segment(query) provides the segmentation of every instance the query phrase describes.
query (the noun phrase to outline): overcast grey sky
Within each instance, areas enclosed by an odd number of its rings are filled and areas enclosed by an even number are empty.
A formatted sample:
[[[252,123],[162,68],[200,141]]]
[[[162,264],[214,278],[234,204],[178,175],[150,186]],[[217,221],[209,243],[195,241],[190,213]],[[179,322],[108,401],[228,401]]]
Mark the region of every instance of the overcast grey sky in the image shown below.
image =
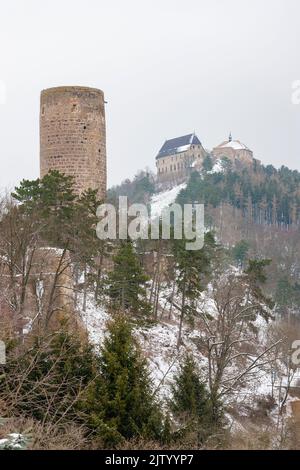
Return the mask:
[[[108,169],[109,185],[115,184],[147,166],[154,169],[154,157],[165,139],[195,131],[206,148],[211,148],[227,138],[229,131],[253,150],[256,157],[277,167],[283,164],[300,170],[300,107],[291,103],[292,82],[300,79],[300,0],[84,0],[2,0],[0,6],[0,102],[0,117],[1,161],[0,188],[11,186],[23,178],[36,178],[39,173],[39,95],[42,88],[63,85],[83,85],[101,88],[106,94]],[[6,99],[3,104],[3,86],[6,86]]]

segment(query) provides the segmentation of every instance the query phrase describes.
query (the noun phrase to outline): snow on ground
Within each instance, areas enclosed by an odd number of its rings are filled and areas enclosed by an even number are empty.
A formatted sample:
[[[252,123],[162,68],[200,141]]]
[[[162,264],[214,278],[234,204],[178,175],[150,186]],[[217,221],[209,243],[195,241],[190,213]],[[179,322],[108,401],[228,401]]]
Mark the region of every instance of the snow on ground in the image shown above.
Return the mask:
[[[169,396],[171,384],[181,358],[187,352],[191,353],[194,357],[200,368],[206,376],[205,370],[207,366],[207,359],[199,353],[195,344],[195,340],[200,337],[200,333],[185,324],[182,333],[182,341],[183,345],[178,352],[177,348],[178,328],[178,320],[175,314],[177,309],[173,308],[172,318],[168,319],[168,311],[165,312],[164,319],[153,325],[136,328],[135,334],[141,347],[148,361],[154,384],[158,388],[158,392],[161,397],[165,398]],[[88,299],[86,312],[82,312],[82,319],[86,326],[90,340],[97,347],[101,346],[106,332],[106,323],[111,318],[104,307],[95,305],[93,297],[89,295]],[[269,395],[271,385],[270,378],[263,370],[249,389],[246,389],[239,394],[239,401],[246,402],[251,395]],[[202,293],[199,303],[199,307],[207,312],[213,317],[216,315],[216,307],[214,301],[209,295],[209,287],[208,290]],[[166,304],[166,299],[170,293],[170,289],[162,289],[159,303],[162,310]],[[167,304],[166,311],[169,307],[169,304]]]
[[[179,353],[177,347],[178,329],[178,325],[177,321],[171,320],[163,320],[156,324],[143,327],[136,328],[135,335],[146,358],[147,358],[154,385],[157,389],[158,394],[162,398],[168,398],[170,394],[170,387],[180,359],[187,351],[192,353],[199,363],[206,361],[198,352],[193,340],[198,334],[189,327],[183,327],[182,338],[184,346]],[[94,301],[92,296],[88,296],[86,312],[81,313],[82,320],[86,326],[91,343],[98,347],[102,345],[106,332],[106,323],[111,318],[104,307],[95,305]],[[168,290],[165,290],[161,301],[161,305],[165,304],[165,300]]]
[[[159,314],[164,316],[155,324],[136,328],[134,333],[148,362],[155,392],[162,400],[163,406],[166,406],[167,402],[171,395],[171,386],[180,361],[186,352],[191,353],[198,365],[204,379],[207,377],[207,358],[202,355],[197,348],[196,344],[201,335],[199,331],[184,324],[182,335],[182,347],[177,350],[178,328],[178,318],[175,306],[173,310],[172,315],[169,319],[169,304],[166,299],[171,292],[170,288],[161,289]],[[272,385],[269,367],[263,367],[260,371],[256,369],[245,385],[226,400],[227,404],[238,408],[240,417],[247,417],[249,411],[255,408],[259,398],[267,397],[272,391]],[[82,314],[82,318],[85,323],[91,342],[99,347],[102,343],[106,333],[106,324],[110,317],[104,306],[96,306],[92,296],[88,298],[86,312]],[[211,296],[211,285],[202,293],[199,306],[213,317],[216,313],[216,307]],[[261,318],[257,324],[262,333],[265,329],[266,322]],[[227,372],[233,377],[237,371],[233,368]]]
[[[163,209],[167,208],[170,204],[174,203],[178,195],[181,190],[186,188],[186,183],[182,183],[182,184],[176,186],[169,190],[164,191],[156,194],[152,196],[150,203],[151,205],[151,219],[155,219],[155,218],[160,216],[163,210]]]
[[[84,323],[87,329],[90,341],[97,347],[101,345],[105,336],[106,328],[106,324],[110,317],[109,315],[103,307],[95,304],[93,297],[88,295],[87,303],[86,312],[82,312],[81,316]]]
[[[219,173],[224,172],[224,168],[222,164],[222,162],[219,158],[215,163],[212,169],[213,170],[206,172],[209,174],[215,173]]]
[[[174,375],[178,369],[178,365],[185,353],[189,352],[195,357],[200,366],[205,360],[198,351],[193,341],[195,334],[190,328],[183,328],[182,337],[183,348],[177,349],[178,330],[178,326],[177,322],[165,320],[149,328],[140,328],[137,332],[137,337],[140,345],[146,357],[147,357],[152,378],[158,394],[162,399],[169,399]]]
[[[137,337],[139,341],[140,345],[146,356],[148,361],[154,385],[159,395],[163,398],[169,398],[169,386],[172,380],[173,375],[177,368],[178,364],[178,351],[176,350],[177,330],[177,326],[160,323],[152,327],[140,329],[137,333]]]
[[[214,318],[216,317],[218,311],[214,300],[209,295],[209,291],[205,291],[200,294],[200,297],[198,301],[198,309],[202,312],[204,312]]]
[[[11,433],[5,438],[0,439],[0,450],[9,449],[13,450],[13,449],[17,450],[18,449],[24,449],[26,446],[27,441],[25,437],[21,434],[17,433]]]

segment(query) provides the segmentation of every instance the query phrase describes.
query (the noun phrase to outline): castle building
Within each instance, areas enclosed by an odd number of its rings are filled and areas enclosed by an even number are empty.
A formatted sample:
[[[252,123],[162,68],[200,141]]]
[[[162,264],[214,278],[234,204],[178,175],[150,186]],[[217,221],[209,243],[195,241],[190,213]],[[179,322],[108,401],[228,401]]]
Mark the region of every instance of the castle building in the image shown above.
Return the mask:
[[[217,158],[227,158],[234,163],[238,161],[245,163],[253,163],[253,153],[246,145],[242,143],[238,140],[232,140],[231,132],[228,140],[223,142],[217,146],[212,150],[212,155]]]
[[[42,91],[40,103],[40,172],[41,178],[51,170],[57,170],[66,175],[75,176],[75,188],[78,194],[90,188],[98,191],[99,198],[104,199],[106,194],[107,175],[106,170],[106,138],[105,115],[105,104],[103,91],[97,89],[77,86],[68,86],[47,89]]]
[[[203,147],[198,137],[194,133],[168,140],[166,140],[156,157],[157,177],[158,183],[162,183],[166,182],[171,183],[179,183],[186,180],[193,168],[201,167],[203,161],[207,153]]]

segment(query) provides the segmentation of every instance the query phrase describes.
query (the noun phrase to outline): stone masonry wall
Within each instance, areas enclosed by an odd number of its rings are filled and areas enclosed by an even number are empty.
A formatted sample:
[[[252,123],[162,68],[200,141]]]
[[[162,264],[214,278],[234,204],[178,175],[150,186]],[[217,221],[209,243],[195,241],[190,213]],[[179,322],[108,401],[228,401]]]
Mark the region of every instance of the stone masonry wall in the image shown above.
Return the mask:
[[[59,87],[43,90],[41,94],[40,111],[40,172],[42,178],[50,169],[58,170],[63,174],[75,176],[75,190],[79,193],[89,188],[97,189],[99,197],[104,199],[106,195],[106,138],[104,94],[101,90],[84,87]]]

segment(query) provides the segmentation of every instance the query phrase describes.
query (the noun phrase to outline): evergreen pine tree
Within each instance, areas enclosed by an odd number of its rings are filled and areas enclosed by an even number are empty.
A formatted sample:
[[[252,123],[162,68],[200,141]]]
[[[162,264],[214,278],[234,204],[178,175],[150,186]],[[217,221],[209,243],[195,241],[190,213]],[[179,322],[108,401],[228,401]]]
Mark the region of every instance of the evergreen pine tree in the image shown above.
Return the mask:
[[[198,442],[202,442],[204,438],[208,436],[212,428],[216,426],[216,421],[212,409],[209,393],[204,383],[200,378],[198,369],[191,355],[186,355],[181,363],[172,388],[171,410],[177,420],[183,427],[182,432],[196,431]]]
[[[270,265],[272,260],[268,259],[261,259],[263,260],[253,259],[254,260],[248,259],[248,266],[245,272],[249,286],[251,294],[257,301],[259,304],[257,309],[259,314],[263,316],[267,321],[270,317],[269,309],[274,307],[274,302],[271,297],[266,296],[263,291],[262,286],[266,283],[267,277],[265,272],[265,268]]]
[[[101,376],[94,386],[88,399],[91,409],[94,410],[91,416],[91,425],[99,434],[107,445],[114,445],[123,439],[130,439],[136,437],[142,437],[153,439],[161,437],[162,427],[162,418],[152,392],[146,361],[142,356],[132,334],[130,325],[123,315],[118,315],[108,326],[108,335],[105,339],[100,358],[100,368]]]
[[[35,215],[39,229],[45,241],[56,246],[64,246],[71,236],[70,229],[74,220],[74,212],[75,202],[77,197],[74,191],[74,181],[73,177],[62,174],[58,171],[52,170],[41,179],[31,181],[27,180],[23,180],[19,187],[15,188],[15,192],[12,194],[13,198],[21,203],[20,210],[25,214]]]
[[[204,158],[203,162],[202,167],[205,172],[211,171],[213,167],[213,163],[212,159],[210,155],[208,155]]]
[[[82,423],[82,419],[79,415],[78,410],[80,399],[80,395],[94,378],[96,373],[96,358],[91,346],[87,343],[81,341],[73,335],[62,329],[52,335],[34,338],[33,345],[20,354],[15,351],[15,344],[9,351],[6,365],[0,367],[0,376],[3,369],[4,375],[4,380],[0,381],[0,392],[7,395],[6,403],[17,413],[46,422],[48,421],[53,423],[57,421],[66,422],[70,420]]]
[[[235,261],[237,262],[238,266],[243,267],[246,260],[247,254],[249,250],[249,243],[245,240],[241,240],[240,242],[236,243],[232,250],[232,254]]]
[[[178,340],[178,347],[181,345],[181,336],[183,321],[184,319],[192,321],[194,315],[196,310],[196,301],[205,287],[205,283],[210,272],[211,264],[213,259],[213,255],[216,245],[214,237],[211,232],[206,232],[204,239],[204,245],[202,249],[198,250],[186,250],[186,243],[187,241],[184,236],[183,239],[173,240],[173,246],[172,247],[178,273],[176,283],[181,296],[181,313]]]
[[[30,216],[36,222],[35,233],[40,235],[39,243],[57,247],[68,250],[72,258],[75,272],[89,272],[90,268],[94,268],[94,276],[85,276],[84,288],[89,284],[99,286],[98,275],[100,270],[96,260],[102,259],[105,248],[105,242],[97,238],[95,227],[98,221],[96,214],[97,209],[101,202],[97,197],[97,190],[88,189],[78,197],[74,191],[74,177],[64,175],[57,171],[51,171],[42,178],[33,181],[23,180],[12,195],[15,199],[21,203],[18,207],[20,212],[25,218]]]
[[[178,373],[175,377],[175,382],[172,387],[172,403],[171,408],[173,413],[177,416],[185,417],[184,419],[192,419],[196,417],[201,420],[205,418],[209,410],[209,396],[205,386],[200,380],[198,371],[197,370],[195,362],[190,355],[186,355],[181,364]]]
[[[134,314],[148,314],[150,310],[149,306],[146,300],[146,284],[148,277],[144,274],[138,258],[134,251],[133,245],[130,239],[122,242],[119,250],[114,259],[114,270],[109,274],[107,282],[108,288],[108,293],[113,302],[113,305],[123,311],[129,310]]]
[[[40,214],[44,219],[54,213],[65,218],[71,215],[72,208],[72,204],[76,198],[74,190],[74,178],[63,174],[56,170],[52,170],[41,179],[33,180],[23,180],[20,184],[20,186],[15,188],[15,192],[12,193],[12,196],[21,203],[24,210],[28,212],[39,210]]]

